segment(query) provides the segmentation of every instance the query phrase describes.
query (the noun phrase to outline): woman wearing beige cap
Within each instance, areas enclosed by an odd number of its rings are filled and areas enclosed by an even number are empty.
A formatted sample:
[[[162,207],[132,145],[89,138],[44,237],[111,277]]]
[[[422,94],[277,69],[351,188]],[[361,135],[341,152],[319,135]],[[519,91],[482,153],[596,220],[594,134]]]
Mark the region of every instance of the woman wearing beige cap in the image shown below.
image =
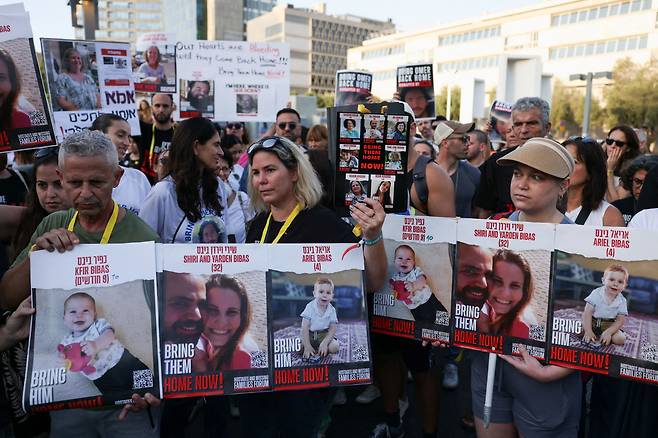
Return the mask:
[[[473,409],[476,419],[477,436],[482,438],[515,437],[519,434],[524,437],[576,437],[578,432],[581,404],[581,386],[579,373],[572,370],[555,366],[543,366],[522,347],[519,347],[521,357],[501,356],[505,361],[497,367],[491,414],[491,425],[484,429],[483,412],[487,375],[487,353],[477,353],[473,355],[472,368],[472,387]],[[551,223],[573,223],[557,209],[558,200],[568,189],[570,176],[574,168],[574,162],[569,153],[564,147],[550,139],[542,138],[532,138],[519,148],[497,161],[499,165],[515,167],[510,187],[510,193],[516,209],[507,219],[514,221],[540,222]]]

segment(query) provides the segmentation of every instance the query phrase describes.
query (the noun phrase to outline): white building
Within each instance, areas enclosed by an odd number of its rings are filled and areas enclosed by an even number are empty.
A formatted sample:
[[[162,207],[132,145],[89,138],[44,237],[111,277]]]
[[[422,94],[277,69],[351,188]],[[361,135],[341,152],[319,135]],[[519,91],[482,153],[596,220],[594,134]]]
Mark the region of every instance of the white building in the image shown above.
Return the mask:
[[[290,45],[291,53],[291,92],[301,94],[309,92],[333,92],[336,71],[347,67],[347,49],[361,45],[363,41],[376,35],[389,34],[395,32],[395,25],[390,21],[384,22],[350,15],[334,16],[326,14],[326,4],[320,3],[313,9],[299,9],[289,5],[279,5],[270,12],[249,21],[247,25],[247,40],[256,42],[284,42]]]
[[[448,84],[456,85],[472,79],[482,79],[488,92],[496,91],[499,98],[504,94],[504,90],[496,90],[501,78],[501,67],[510,59],[535,59],[545,77],[558,78],[567,85],[582,86],[582,82],[569,82],[570,74],[605,71],[611,71],[616,61],[625,57],[641,63],[645,62],[658,52],[658,2],[654,5],[651,0],[614,1],[604,0],[548,0],[532,6],[442,25],[423,30],[389,35],[365,41],[362,46],[348,50],[348,68],[363,69],[373,72],[373,94],[383,97],[390,97],[395,90],[396,66],[409,63],[429,62],[434,64],[436,92]],[[599,87],[606,82],[598,81]]]

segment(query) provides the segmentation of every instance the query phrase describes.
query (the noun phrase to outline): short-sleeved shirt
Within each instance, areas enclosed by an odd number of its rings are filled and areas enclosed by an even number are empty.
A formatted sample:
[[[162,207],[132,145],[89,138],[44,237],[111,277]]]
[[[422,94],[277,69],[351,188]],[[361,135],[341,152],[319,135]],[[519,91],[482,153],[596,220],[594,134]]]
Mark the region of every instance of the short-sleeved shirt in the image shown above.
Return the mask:
[[[67,101],[75,105],[80,110],[93,110],[97,108],[97,97],[100,90],[90,75],[85,74],[82,82],[75,80],[68,74],[64,73],[59,75],[55,83],[55,95],[64,97]],[[54,100],[55,110],[62,110],[56,98]]]
[[[140,153],[142,160],[140,169],[147,177],[153,185],[157,181],[156,164],[160,154],[169,148],[173,135],[174,131],[173,127],[167,130],[161,130],[154,128],[152,124],[144,123],[140,121],[140,126],[141,134],[139,144]],[[151,143],[153,143],[153,155],[151,153]],[[155,133],[155,140],[152,139]]]
[[[119,341],[116,339],[105,349],[98,351],[90,365],[94,367],[96,371],[89,373],[84,373],[86,377],[92,380],[96,380],[105,374],[108,370],[112,368],[120,361],[125,349]],[[80,343],[84,341],[95,341],[108,330],[115,331],[107,320],[100,318],[92,323],[84,332],[80,333],[70,332],[61,342],[62,345],[69,345],[73,343]]]
[[[626,227],[637,212],[638,206],[638,201],[632,196],[613,201],[612,205],[616,207],[621,213],[625,223]]]
[[[593,290],[585,299],[585,301],[594,307],[594,311],[593,315],[595,318],[612,319],[616,318],[619,315],[628,315],[627,304],[626,298],[620,293],[615,297],[612,303],[608,303],[605,298],[605,287],[601,286]]]
[[[455,206],[456,216],[464,218],[472,218],[473,202],[480,183],[480,171],[465,160],[460,160],[456,170],[451,176],[455,189]]]
[[[328,302],[327,307],[322,314],[317,305],[317,300],[315,299],[308,303],[303,311],[300,315],[302,318],[310,321],[309,331],[321,331],[329,329],[331,324],[337,324],[338,322],[336,311],[334,307]]]
[[[121,178],[119,185],[113,189],[112,196],[115,201],[122,207],[130,211],[136,215],[138,215],[142,204],[151,189],[151,185],[146,177],[143,173],[136,169],[122,166],[124,172]]]
[[[475,205],[480,208],[497,213],[512,211],[514,209],[510,194],[510,185],[514,170],[514,166],[501,166],[496,161],[516,149],[516,147],[497,152],[488,158],[479,169],[481,170],[480,182],[476,196]]]

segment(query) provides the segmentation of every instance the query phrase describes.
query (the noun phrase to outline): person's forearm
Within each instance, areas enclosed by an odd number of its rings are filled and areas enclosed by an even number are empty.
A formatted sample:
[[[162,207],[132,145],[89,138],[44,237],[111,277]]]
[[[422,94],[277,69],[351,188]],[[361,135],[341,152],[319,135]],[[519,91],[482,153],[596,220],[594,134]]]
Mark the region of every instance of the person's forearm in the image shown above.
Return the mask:
[[[328,338],[328,342],[331,342],[335,336],[337,329],[337,324],[335,323],[333,323],[329,325],[328,332],[326,338],[327,340]]]
[[[301,330],[301,335],[302,343],[306,346],[310,345],[310,324],[308,320],[303,318]]]
[[[565,368],[553,365],[549,365],[544,367],[544,375],[541,381],[547,383],[562,379],[574,372],[574,369]]]
[[[615,184],[614,174],[608,171],[607,179],[606,200],[610,203],[619,199],[619,196],[617,192],[617,188]]]
[[[9,241],[15,234],[26,210],[25,207],[2,205],[0,208],[0,241]],[[23,248],[17,248],[17,250],[21,250]]]
[[[613,334],[619,330],[620,330],[623,325],[625,321],[625,316],[623,315],[618,315],[615,320],[613,324],[607,329],[609,333]]]
[[[106,349],[107,349],[116,338],[113,330],[110,329],[97,338],[97,340],[95,341],[98,352],[99,351]]]
[[[369,293],[373,293],[379,290],[383,287],[386,280],[387,268],[387,260],[383,240],[383,239],[373,245],[365,246],[364,252],[366,279],[366,291]]]
[[[582,320],[583,325],[583,329],[586,331],[592,331],[592,311],[587,309],[584,310]]]
[[[11,310],[16,309],[23,300],[29,296],[30,292],[30,267],[29,257],[7,271],[0,282],[0,307]]]
[[[3,351],[9,348],[18,342],[18,339],[15,339],[12,335],[8,334],[4,326],[0,328],[0,351]]]

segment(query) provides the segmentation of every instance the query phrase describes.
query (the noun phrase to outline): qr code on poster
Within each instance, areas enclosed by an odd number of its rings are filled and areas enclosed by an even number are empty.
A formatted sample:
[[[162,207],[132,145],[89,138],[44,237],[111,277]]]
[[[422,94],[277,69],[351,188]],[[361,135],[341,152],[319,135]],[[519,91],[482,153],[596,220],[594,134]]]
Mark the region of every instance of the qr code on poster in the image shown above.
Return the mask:
[[[256,351],[251,353],[251,368],[266,368],[268,365],[267,356],[266,352],[262,351]]]
[[[436,325],[449,326],[449,313],[446,311],[437,311],[436,314],[435,323]]]
[[[367,346],[363,345],[358,345],[354,348],[352,356],[353,360],[353,361],[357,362],[364,361],[368,361],[369,359],[368,349]]]
[[[29,117],[31,125],[34,126],[43,125],[47,124],[47,122],[45,114],[41,111],[33,111],[29,113]]]
[[[145,369],[143,370],[137,370],[133,371],[133,389],[137,390],[138,389],[149,388],[153,387],[153,377],[152,373],[150,369]]]
[[[530,325],[529,334],[529,339],[533,340],[542,341],[545,339],[545,327],[541,325],[533,324]]]
[[[641,351],[640,355],[643,360],[654,362],[658,362],[658,346],[654,344],[643,344],[641,347]]]

